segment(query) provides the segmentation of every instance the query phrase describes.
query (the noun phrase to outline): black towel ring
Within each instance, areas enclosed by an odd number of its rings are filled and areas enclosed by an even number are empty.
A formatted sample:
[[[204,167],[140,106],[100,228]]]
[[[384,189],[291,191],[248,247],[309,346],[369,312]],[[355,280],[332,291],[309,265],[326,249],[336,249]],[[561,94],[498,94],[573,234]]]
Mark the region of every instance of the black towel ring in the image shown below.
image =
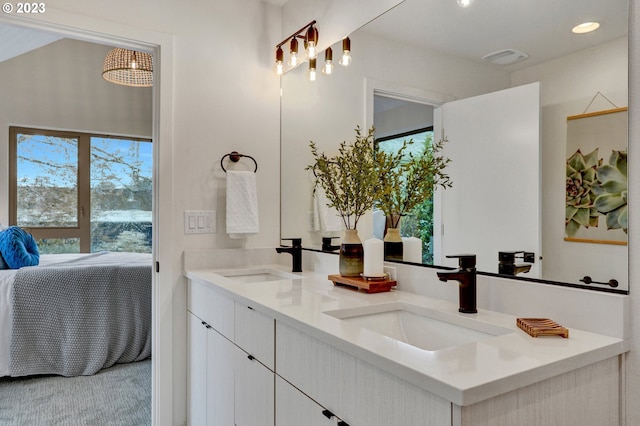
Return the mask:
[[[220,165],[223,171],[226,173],[227,171],[224,167],[223,162],[226,157],[230,157],[228,158],[233,162],[237,162],[241,159],[239,158],[245,157],[251,159],[254,163],[255,164],[254,173],[257,172],[258,165],[257,164],[256,160],[251,156],[243,154],[241,154],[236,151],[232,151],[232,152],[227,154],[222,157],[220,161]]]

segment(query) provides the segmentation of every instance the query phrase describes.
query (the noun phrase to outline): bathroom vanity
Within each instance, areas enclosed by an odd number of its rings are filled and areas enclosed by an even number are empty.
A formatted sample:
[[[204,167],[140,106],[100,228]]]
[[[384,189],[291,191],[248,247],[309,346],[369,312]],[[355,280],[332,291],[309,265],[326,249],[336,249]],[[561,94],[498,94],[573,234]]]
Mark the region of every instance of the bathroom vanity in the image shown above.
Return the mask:
[[[558,336],[533,338],[516,326],[516,317],[479,308],[477,314],[461,314],[456,303],[402,291],[368,294],[332,285],[326,274],[309,272],[294,274],[280,264],[231,269],[187,269],[189,378],[188,383],[189,424],[194,425],[366,425],[458,425],[621,425],[621,397],[623,358],[629,344],[626,340],[571,328],[567,339]]]

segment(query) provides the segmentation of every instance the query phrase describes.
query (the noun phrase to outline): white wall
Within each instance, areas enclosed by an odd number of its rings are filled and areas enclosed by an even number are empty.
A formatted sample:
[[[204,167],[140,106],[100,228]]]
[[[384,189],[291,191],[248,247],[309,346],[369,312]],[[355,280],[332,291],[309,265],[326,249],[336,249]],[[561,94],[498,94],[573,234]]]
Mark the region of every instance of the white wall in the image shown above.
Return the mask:
[[[392,108],[386,109],[375,113],[374,119],[376,134],[376,138],[395,135],[401,133],[411,131],[424,127],[433,126],[433,106],[412,102],[403,101],[402,103]],[[375,96],[376,109],[378,104],[383,105],[387,102],[386,98],[379,96]]]
[[[154,403],[158,411],[157,424],[182,425],[186,419],[186,289],[181,269],[182,251],[190,249],[250,246],[275,246],[279,238],[279,79],[273,72],[273,48],[280,38],[280,9],[254,0],[183,1],[171,0],[130,0],[97,1],[57,0],[46,4],[46,13],[25,21],[22,16],[4,14],[0,19],[32,24],[32,19],[73,32],[66,27],[81,28],[84,37],[91,38],[104,34],[121,38],[123,44],[129,44],[129,40],[141,40],[146,44],[159,44],[161,73],[156,94],[161,97],[160,106],[154,113],[160,120],[158,139],[158,184],[159,220],[155,223],[159,250],[156,254],[161,266],[154,290],[154,354],[155,388]],[[258,182],[261,233],[244,241],[232,241],[224,234],[225,180],[219,164],[221,156],[233,150],[252,155],[259,163]],[[182,211],[191,209],[209,209],[218,211],[218,234],[185,237],[182,226]]]
[[[221,213],[224,181],[216,177],[216,165],[223,154],[233,149],[255,156],[264,174],[260,174],[261,234],[247,242],[247,246],[273,246],[279,239],[278,215],[279,211],[279,115],[278,80],[272,73],[273,47],[281,38],[279,16],[279,10],[251,0],[184,1],[174,0],[112,0],[108,2],[93,0],[56,0],[47,4],[47,13],[36,19],[134,39],[139,36],[162,45],[165,58],[161,86],[161,110],[155,112],[161,120],[160,175],[160,230],[162,271],[155,290],[161,294],[155,310],[155,330],[164,350],[155,360],[161,367],[156,378],[162,391],[153,402],[161,406],[157,424],[183,424],[186,418],[185,286],[181,274],[181,255],[184,250],[206,247],[216,248],[233,245],[221,236],[185,237],[182,233],[182,209],[215,208]],[[632,348],[627,365],[627,425],[640,424],[640,405],[632,403],[640,397],[640,345],[640,333],[634,323]],[[640,153],[635,146],[640,136],[640,113],[635,109],[640,100],[640,75],[631,72],[632,94],[630,101],[631,140],[629,153],[631,162],[640,162]],[[639,0],[630,0],[632,7],[632,64],[635,70],[640,64],[640,21]],[[630,227],[630,257],[640,252],[640,227]],[[640,197],[630,199],[631,223],[640,219]],[[630,189],[640,186],[640,166],[630,169]],[[640,282],[640,269],[632,264],[630,272],[632,293],[634,284]],[[633,308],[640,312],[640,303],[634,297]],[[20,17],[1,16],[15,21]]]
[[[321,233],[309,232],[309,214],[312,210],[311,172],[303,170],[305,166],[313,162],[308,142],[312,140],[329,156],[336,155],[339,142],[354,140],[357,125],[366,136],[368,118],[366,114],[368,107],[373,113],[372,94],[367,93],[367,81],[397,84],[402,81],[402,86],[437,94],[440,100],[454,100],[510,87],[509,74],[487,65],[464,60],[440,53],[422,50],[409,46],[401,46],[367,33],[365,28],[351,34],[351,41],[353,62],[347,69],[337,64],[334,74],[330,76],[319,75],[314,84],[308,81],[306,65],[291,71],[283,76],[282,121],[282,136],[284,153],[282,203],[282,230],[286,236],[302,237],[305,247],[321,244]],[[358,228],[360,238],[364,240],[372,235],[372,226],[365,221]],[[341,52],[341,44],[335,44],[333,51]]]
[[[620,282],[621,289],[627,286],[627,246],[564,242],[565,193],[567,116],[582,114],[596,94],[600,92],[619,107],[628,106],[628,43],[626,38],[621,38],[608,43],[539,65],[512,73],[512,85],[516,86],[537,81],[541,82],[542,127],[541,131],[542,179],[541,203],[542,207],[542,263],[543,277],[560,281],[577,283],[582,276],[589,275],[596,281],[607,281],[613,277]],[[614,108],[603,97],[598,96],[588,110],[590,112]],[[591,264],[599,265],[596,271],[585,266]]]
[[[101,76],[103,59],[111,47],[77,40],[63,39],[33,51],[0,63],[0,92],[3,100],[0,104],[0,138],[0,170],[8,171],[8,126],[16,126],[71,130],[130,136],[152,137],[152,91],[148,88],[134,88],[117,85],[105,81]],[[8,224],[8,173],[4,172],[0,174],[0,223]]]
[[[630,163],[636,165],[629,168],[629,194],[638,194],[640,187],[640,157],[640,77],[638,71],[640,67],[640,0],[630,0],[631,11],[629,28],[630,58],[630,70],[629,113],[630,139],[628,159]],[[640,334],[640,296],[638,298],[640,282],[640,264],[636,261],[629,264],[629,273],[632,317],[631,330],[631,349],[627,357],[625,376],[626,380],[626,418],[628,426],[640,424],[640,406],[637,402],[640,398]],[[640,221],[640,197],[632,196],[629,200],[629,219],[631,224],[629,230],[629,259],[637,259],[640,254],[640,226],[636,226]]]

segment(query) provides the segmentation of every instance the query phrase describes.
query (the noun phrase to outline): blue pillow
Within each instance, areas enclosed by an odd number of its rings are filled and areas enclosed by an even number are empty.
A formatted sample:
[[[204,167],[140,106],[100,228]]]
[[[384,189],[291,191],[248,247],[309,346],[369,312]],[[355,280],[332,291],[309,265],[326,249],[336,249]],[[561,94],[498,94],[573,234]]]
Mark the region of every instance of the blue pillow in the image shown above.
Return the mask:
[[[6,264],[11,269],[18,269],[27,266],[35,266],[39,264],[39,253],[37,245],[33,236],[17,226],[12,226],[0,232],[0,254]]]

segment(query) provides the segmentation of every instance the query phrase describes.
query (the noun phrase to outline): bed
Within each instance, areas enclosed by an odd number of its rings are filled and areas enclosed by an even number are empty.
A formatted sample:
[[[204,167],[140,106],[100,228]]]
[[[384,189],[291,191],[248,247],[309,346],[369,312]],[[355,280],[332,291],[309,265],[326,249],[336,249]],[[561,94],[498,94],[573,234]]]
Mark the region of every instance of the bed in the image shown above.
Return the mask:
[[[151,356],[151,299],[152,259],[150,254],[132,253],[100,252],[88,254],[63,254],[41,255],[38,266],[0,270],[0,377],[7,376],[17,377],[30,375],[51,374],[67,376],[91,375],[114,364],[139,361]]]

